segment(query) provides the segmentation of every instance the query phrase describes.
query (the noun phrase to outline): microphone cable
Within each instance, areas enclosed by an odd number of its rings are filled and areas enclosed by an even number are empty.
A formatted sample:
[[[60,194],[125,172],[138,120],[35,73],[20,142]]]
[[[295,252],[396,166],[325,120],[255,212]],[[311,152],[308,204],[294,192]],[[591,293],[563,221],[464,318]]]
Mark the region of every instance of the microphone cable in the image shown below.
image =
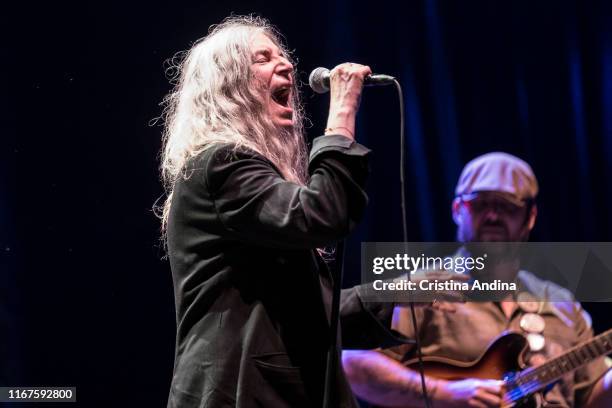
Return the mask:
[[[400,183],[402,223],[402,229],[404,248],[408,240],[406,205],[405,165],[405,115],[403,93],[400,83],[395,78],[393,82],[397,89],[400,109]],[[416,317],[414,301],[409,301],[412,323],[414,328],[415,338],[415,344],[423,397],[426,408],[431,408],[431,402],[428,396],[424,372],[422,351],[421,348],[418,326]],[[411,275],[409,271],[407,275],[409,282],[411,279]]]
[[[332,408],[334,403],[332,395],[334,374],[337,369],[336,361],[337,333],[338,328],[340,295],[344,270],[344,255],[345,243],[343,239],[337,247],[335,267],[330,271],[332,274],[332,300],[330,321],[331,325],[330,338],[330,348],[328,351],[323,398],[323,408]],[[400,183],[403,241],[405,246],[408,239],[406,205],[405,166],[405,117],[403,93],[401,86],[397,79],[393,78],[393,82],[398,93],[399,106],[400,110]],[[419,372],[421,383],[422,393],[426,408],[431,408],[431,402],[428,396],[424,372],[423,359],[416,316],[414,301],[410,299],[409,306],[410,304],[411,317],[415,334],[415,344],[418,362]],[[411,278],[410,273],[407,273],[409,281]]]

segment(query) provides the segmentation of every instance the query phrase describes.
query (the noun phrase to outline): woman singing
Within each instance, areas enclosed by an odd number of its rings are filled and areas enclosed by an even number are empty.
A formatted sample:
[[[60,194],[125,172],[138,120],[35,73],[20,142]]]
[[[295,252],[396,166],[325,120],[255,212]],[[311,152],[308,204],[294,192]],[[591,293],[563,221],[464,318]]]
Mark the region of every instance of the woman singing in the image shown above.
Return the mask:
[[[331,70],[330,110],[325,135],[315,138],[309,155],[306,150],[302,122],[303,117],[292,60],[277,31],[264,19],[253,17],[233,17],[216,26],[187,52],[179,68],[178,84],[166,100],[162,174],[168,193],[162,216],[174,286],[177,317],[177,337],[175,365],[168,407],[318,407],[322,405],[326,359],[329,342],[331,287],[330,273],[318,250],[340,240],[354,228],[362,215],[367,199],[363,189],[367,173],[368,149],[354,141],[355,123],[364,78],[372,72],[367,66],[345,63]],[[341,303],[341,334],[344,347],[372,348],[392,339],[388,330],[393,305],[362,303],[359,287],[343,291]],[[335,407],[357,407],[339,364],[335,365]]]

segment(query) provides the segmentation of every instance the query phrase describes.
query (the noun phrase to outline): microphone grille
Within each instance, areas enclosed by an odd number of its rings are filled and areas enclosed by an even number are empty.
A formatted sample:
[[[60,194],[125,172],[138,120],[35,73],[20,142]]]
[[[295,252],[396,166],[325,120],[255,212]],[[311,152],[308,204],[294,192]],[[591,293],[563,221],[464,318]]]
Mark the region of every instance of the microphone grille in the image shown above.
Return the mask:
[[[329,75],[329,69],[322,67],[318,67],[312,71],[309,77],[309,84],[313,91],[321,94],[325,93],[329,91],[328,81]]]

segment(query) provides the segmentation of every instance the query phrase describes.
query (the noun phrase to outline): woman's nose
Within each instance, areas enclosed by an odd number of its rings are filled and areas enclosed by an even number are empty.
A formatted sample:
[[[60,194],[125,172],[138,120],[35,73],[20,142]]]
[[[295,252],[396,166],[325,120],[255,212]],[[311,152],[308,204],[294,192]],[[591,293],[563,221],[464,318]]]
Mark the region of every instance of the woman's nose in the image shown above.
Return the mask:
[[[286,77],[288,77],[293,73],[294,69],[294,68],[290,61],[284,57],[281,57],[281,62],[278,67],[277,69],[277,73]]]

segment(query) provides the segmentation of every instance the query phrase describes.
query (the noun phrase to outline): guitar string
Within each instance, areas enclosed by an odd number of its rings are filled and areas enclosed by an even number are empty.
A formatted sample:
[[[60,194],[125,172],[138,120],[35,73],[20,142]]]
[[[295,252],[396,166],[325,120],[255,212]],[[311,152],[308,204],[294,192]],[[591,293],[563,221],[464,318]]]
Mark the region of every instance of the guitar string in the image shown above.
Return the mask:
[[[563,358],[567,358],[571,365],[576,365],[571,359],[570,355],[576,356],[576,352],[584,351],[588,352],[587,357],[577,356],[582,361],[578,360],[578,365],[572,367],[572,371],[588,363],[589,361],[611,352],[605,348],[609,346],[609,337],[612,333],[612,329],[595,337],[590,341],[584,344],[575,346],[557,358],[539,367],[535,367],[520,374],[507,383],[509,385],[515,383],[511,390],[506,392],[513,402],[524,397],[553,382],[564,374],[565,368],[558,365]],[[604,352],[599,352],[591,356],[592,349],[588,349],[587,346],[594,344],[603,338],[605,340],[603,344]],[[546,366],[550,366],[553,377],[544,382],[540,381],[541,372]],[[553,370],[561,369],[562,374],[555,374]],[[557,364],[556,368],[553,367]]]
[[[603,337],[606,340],[612,340],[608,337],[612,334],[612,329],[611,329],[595,337],[590,341],[584,344],[575,346],[571,348],[566,352],[551,361],[533,369],[530,373],[525,373],[526,376],[532,375],[536,376],[540,376],[540,371],[544,370],[549,366],[551,366],[557,363],[559,359],[571,356],[578,357],[578,365],[572,369],[576,369],[585,364],[586,364],[585,360],[589,360],[597,358],[609,352],[611,350],[607,350],[604,354],[598,353],[594,356],[590,356],[590,351],[585,357],[579,354],[582,351],[587,351],[584,347],[591,343],[601,340]],[[604,348],[607,344],[609,343],[604,343]],[[519,374],[519,378],[524,376]],[[575,363],[571,362],[573,366]]]

